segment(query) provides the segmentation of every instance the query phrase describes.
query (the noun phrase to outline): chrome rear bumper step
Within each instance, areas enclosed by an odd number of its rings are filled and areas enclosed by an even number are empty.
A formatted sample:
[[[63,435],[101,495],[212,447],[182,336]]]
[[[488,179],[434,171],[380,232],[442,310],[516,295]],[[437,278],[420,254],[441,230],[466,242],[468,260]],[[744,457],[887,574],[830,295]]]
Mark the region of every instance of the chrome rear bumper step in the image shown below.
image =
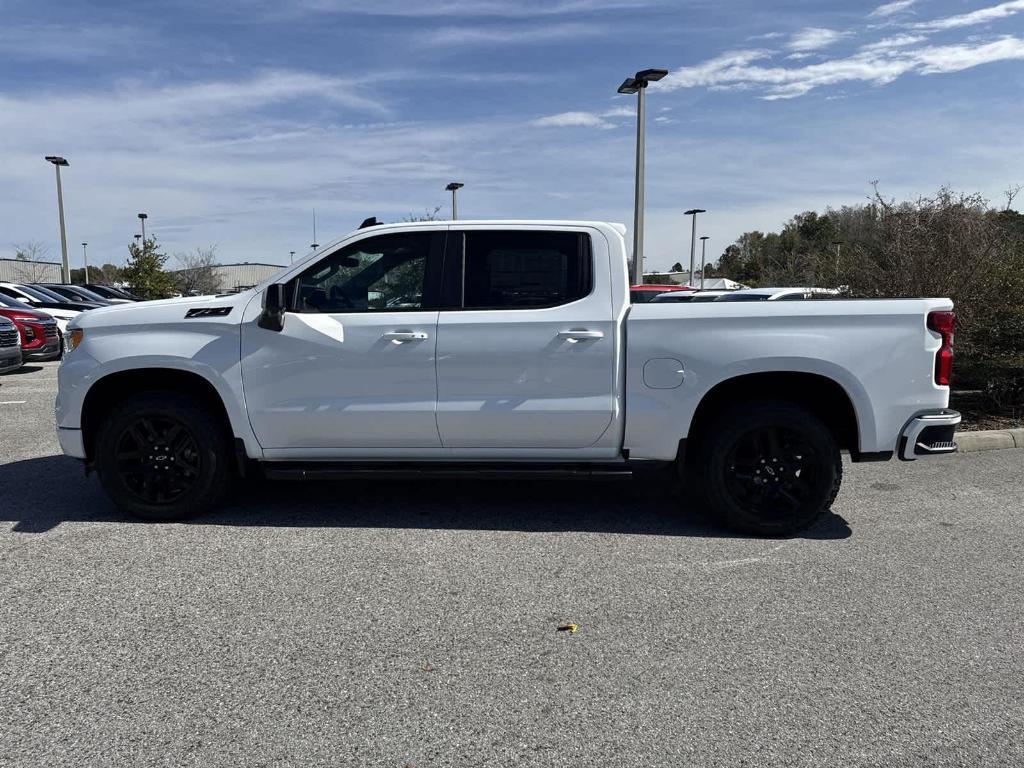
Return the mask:
[[[945,410],[940,412],[919,414],[907,424],[901,434],[898,453],[901,460],[911,461],[923,456],[932,456],[953,453],[958,450],[954,437],[956,428],[961,421],[961,414],[951,410]]]

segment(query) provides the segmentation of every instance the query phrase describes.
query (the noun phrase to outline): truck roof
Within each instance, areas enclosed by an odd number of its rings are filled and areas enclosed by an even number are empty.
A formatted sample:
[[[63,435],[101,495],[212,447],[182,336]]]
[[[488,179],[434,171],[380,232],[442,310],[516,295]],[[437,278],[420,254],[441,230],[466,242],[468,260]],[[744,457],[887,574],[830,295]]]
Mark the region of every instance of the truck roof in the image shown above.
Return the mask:
[[[507,226],[562,226],[585,227],[610,227],[622,235],[626,235],[627,229],[626,224],[615,222],[584,220],[554,220],[532,219],[482,219],[478,220],[466,219],[458,219],[456,220],[437,220],[387,223],[383,222],[367,228],[379,226],[394,227],[413,227],[437,224],[461,226],[465,225],[498,227]]]

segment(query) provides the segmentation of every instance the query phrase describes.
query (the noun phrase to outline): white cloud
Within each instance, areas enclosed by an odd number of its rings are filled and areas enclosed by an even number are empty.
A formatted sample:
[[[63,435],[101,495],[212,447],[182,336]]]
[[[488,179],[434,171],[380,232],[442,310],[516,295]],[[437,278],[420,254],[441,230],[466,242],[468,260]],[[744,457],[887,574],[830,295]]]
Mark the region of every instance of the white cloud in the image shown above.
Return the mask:
[[[893,0],[895,1],[886,3],[875,8],[869,15],[870,17],[881,18],[889,17],[907,10],[916,3],[916,0]]]
[[[465,18],[474,17],[519,18],[629,10],[662,5],[665,0],[518,0],[514,2],[507,0],[434,0],[430,2],[423,0],[388,0],[368,3],[363,0],[296,0],[293,5],[305,10],[331,13],[404,17],[452,17]]]
[[[787,45],[790,50],[801,52],[818,50],[834,44],[846,34],[833,30],[824,28],[806,27],[793,35]]]
[[[151,36],[145,31],[123,26],[100,25],[96,26],[36,25],[5,25],[0,28],[0,54],[11,59],[72,61],[109,55],[112,50],[121,50],[123,55],[131,55],[132,49],[124,50],[124,42],[129,39],[138,45],[146,46],[152,43]]]
[[[878,41],[861,46],[860,50],[864,52],[876,52],[876,53],[893,51],[923,42],[928,39],[924,36],[918,35],[895,35]]]
[[[1010,0],[1010,1],[971,12],[914,24],[913,28],[926,31],[940,31],[986,23],[1011,16],[1024,10],[1024,0]]]
[[[636,110],[632,107],[618,106],[600,113],[583,111],[571,111],[543,117],[534,120],[529,123],[535,127],[594,127],[604,129],[611,129],[618,126],[614,123],[609,121],[608,118],[636,117]]]
[[[530,123],[536,127],[589,127],[610,128],[614,126],[603,119],[595,113],[582,111],[571,111],[543,117],[534,120]]]
[[[766,66],[756,63],[770,56],[766,51],[739,51],[726,54],[699,65],[675,70],[660,83],[661,87],[671,89],[699,87],[738,89],[758,88],[763,91],[762,98],[769,100],[795,98],[820,87],[847,82],[862,82],[883,85],[910,73],[925,75],[959,71],[994,62],[1024,59],[1024,39],[1008,36],[994,41],[911,48],[864,50],[852,56],[796,67]]]
[[[455,26],[443,27],[417,35],[417,39],[422,45],[430,47],[440,46],[499,45],[517,45],[547,43],[587,36],[593,36],[605,33],[607,29],[600,25],[586,23],[566,22],[566,23],[506,26]]]

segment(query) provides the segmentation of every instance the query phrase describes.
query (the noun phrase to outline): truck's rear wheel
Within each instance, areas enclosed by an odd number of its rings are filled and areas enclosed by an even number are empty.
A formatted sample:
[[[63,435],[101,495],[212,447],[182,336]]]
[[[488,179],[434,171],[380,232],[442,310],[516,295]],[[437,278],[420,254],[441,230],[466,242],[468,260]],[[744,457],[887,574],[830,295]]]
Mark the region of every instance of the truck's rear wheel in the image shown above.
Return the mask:
[[[820,518],[833,503],[841,483],[842,465],[838,446],[829,428],[818,418],[803,408],[785,402],[760,402],[733,407],[717,419],[701,442],[695,470],[701,474],[702,495],[711,508],[732,528],[760,535],[784,535],[804,529]]]
[[[208,510],[220,500],[230,481],[230,455],[224,430],[210,411],[192,398],[174,392],[151,392],[132,396],[117,405],[106,417],[97,437],[95,458],[102,485],[114,502],[134,515],[149,520],[170,520],[181,519]]]

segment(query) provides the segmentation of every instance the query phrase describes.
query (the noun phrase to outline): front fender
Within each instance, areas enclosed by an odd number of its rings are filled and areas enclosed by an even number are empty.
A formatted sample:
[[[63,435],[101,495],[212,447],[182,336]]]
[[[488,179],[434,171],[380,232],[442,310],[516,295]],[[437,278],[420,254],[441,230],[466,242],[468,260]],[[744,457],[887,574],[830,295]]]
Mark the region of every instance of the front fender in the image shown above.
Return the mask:
[[[56,403],[57,426],[62,429],[81,429],[83,408],[87,394],[98,382],[113,374],[129,371],[147,369],[184,371],[199,376],[212,386],[222,401],[234,434],[244,441],[248,455],[253,458],[262,457],[262,451],[252,432],[246,415],[240,372],[240,347],[238,325],[217,324],[215,328],[202,329],[198,324],[183,331],[153,326],[107,333],[100,329],[89,329],[81,345],[67,354],[58,372],[58,395]]]

